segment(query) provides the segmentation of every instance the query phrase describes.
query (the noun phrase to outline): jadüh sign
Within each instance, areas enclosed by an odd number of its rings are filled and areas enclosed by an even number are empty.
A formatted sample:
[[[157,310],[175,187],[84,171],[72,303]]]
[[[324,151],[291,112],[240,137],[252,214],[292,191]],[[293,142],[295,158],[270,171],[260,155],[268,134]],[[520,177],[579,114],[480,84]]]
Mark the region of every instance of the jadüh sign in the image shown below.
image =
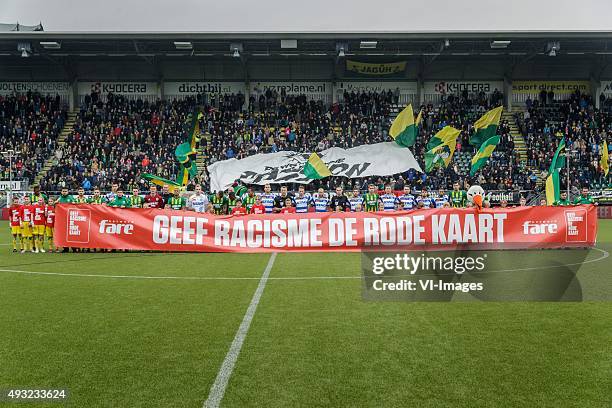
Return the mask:
[[[121,209],[98,205],[59,204],[56,208],[55,245],[65,247],[201,252],[334,251],[354,251],[378,249],[451,249],[460,247],[464,249],[514,249],[580,247],[595,245],[597,230],[597,214],[595,206],[551,207],[519,207],[503,209],[464,209],[448,208],[390,212],[275,214],[236,216],[219,216],[194,212],[159,209]]]

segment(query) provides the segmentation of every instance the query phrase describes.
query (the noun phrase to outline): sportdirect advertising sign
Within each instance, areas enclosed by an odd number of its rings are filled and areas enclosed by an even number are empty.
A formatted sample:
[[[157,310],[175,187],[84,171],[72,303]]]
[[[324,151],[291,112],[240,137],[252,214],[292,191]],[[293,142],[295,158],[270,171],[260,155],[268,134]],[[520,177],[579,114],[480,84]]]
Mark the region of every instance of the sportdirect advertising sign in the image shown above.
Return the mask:
[[[582,93],[590,93],[591,90],[590,81],[570,80],[557,80],[555,81],[513,81],[512,86],[512,92],[515,94],[538,94],[543,90],[547,92],[552,91],[556,95],[570,95],[578,90]]]
[[[403,249],[506,248],[516,249],[594,246],[597,232],[597,216],[595,206],[551,207],[522,207],[507,209],[453,209],[449,208],[407,211],[366,213],[330,213],[276,214],[237,216],[219,216],[194,212],[157,209],[121,209],[104,206],[60,204],[56,207],[55,244],[60,247],[99,248],[165,251],[208,252],[334,251],[391,250]]]

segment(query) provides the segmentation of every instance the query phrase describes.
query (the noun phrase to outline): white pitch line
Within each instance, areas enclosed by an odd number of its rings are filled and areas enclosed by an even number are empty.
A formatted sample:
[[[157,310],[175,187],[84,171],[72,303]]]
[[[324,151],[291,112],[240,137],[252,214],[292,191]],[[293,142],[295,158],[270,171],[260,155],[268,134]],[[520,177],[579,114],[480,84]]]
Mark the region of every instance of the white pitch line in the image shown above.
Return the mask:
[[[277,253],[272,253],[268,263],[262,275],[258,286],[254,294],[240,326],[237,332],[212,386],[208,397],[202,406],[205,408],[218,408],[224,396],[225,392],[227,386],[253,318],[265,287],[276,257]]]
[[[0,269],[0,272],[20,274],[39,275],[64,276],[77,277],[89,277],[123,279],[171,280],[260,280],[262,277],[208,277],[186,276],[152,276],[130,275],[116,275],[94,274],[68,273],[30,271],[7,269]],[[271,277],[267,280],[300,280],[323,279],[361,279],[361,275],[357,276],[305,276],[301,277],[297,276],[293,277]]]
[[[205,281],[214,280],[222,280],[227,281],[238,280],[259,280],[262,278],[256,277],[218,277],[196,276],[154,276],[132,275],[117,275],[95,274],[70,273],[50,272],[30,271],[11,269],[0,269],[0,273],[9,273],[33,275],[44,275],[74,277],[90,277],[99,278],[122,279],[164,280],[201,280]],[[559,265],[554,265],[542,266],[486,271],[486,273],[492,273],[515,272],[532,270],[557,268],[565,266],[573,266],[582,265],[602,261],[610,256],[609,252],[599,248],[590,248],[601,253],[600,257],[581,262],[571,263]],[[268,280],[323,280],[362,279],[362,275],[354,275],[350,276],[299,276],[277,277],[269,277]],[[438,276],[433,274],[418,275],[421,276]]]

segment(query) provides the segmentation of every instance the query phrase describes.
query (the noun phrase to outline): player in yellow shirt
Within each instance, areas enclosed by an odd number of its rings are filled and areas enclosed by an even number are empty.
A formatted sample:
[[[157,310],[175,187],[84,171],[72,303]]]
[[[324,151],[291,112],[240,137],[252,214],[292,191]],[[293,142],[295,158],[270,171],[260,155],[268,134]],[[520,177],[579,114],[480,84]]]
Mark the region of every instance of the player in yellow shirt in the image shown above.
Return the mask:
[[[45,252],[44,247],[44,242],[46,219],[46,206],[44,198],[40,197],[38,202],[32,206],[33,210],[33,223],[32,232],[33,236],[35,253]]]
[[[12,238],[13,252],[18,252],[18,247],[17,243],[19,242],[19,250],[23,250],[24,241],[21,235],[21,230],[20,223],[21,225],[20,210],[20,206],[17,200],[14,198],[12,203],[9,209],[9,214],[11,230]]]
[[[33,246],[32,240],[33,234],[32,229],[33,221],[34,209],[30,202],[30,197],[25,195],[24,200],[24,204],[20,206],[20,220],[21,232],[22,240],[24,240],[23,248],[21,252],[23,253],[27,251],[35,252]]]

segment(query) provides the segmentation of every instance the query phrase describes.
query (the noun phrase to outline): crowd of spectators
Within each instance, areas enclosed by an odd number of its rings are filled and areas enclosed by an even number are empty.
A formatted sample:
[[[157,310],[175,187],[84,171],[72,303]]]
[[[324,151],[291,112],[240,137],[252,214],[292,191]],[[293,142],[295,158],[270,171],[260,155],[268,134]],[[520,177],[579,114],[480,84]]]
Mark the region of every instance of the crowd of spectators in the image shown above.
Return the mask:
[[[570,186],[588,186],[596,188],[606,185],[608,181],[604,178],[599,165],[602,143],[606,136],[612,132],[612,115],[604,110],[596,109],[590,96],[576,92],[566,101],[555,101],[552,94],[545,98],[543,94],[538,101],[527,100],[527,109],[521,114],[517,114],[517,122],[525,138],[527,149],[528,165],[541,171],[546,175],[554,154],[561,140],[565,135],[566,148],[570,153]],[[561,172],[562,188],[566,185],[567,174],[564,168]]]
[[[152,103],[140,100],[130,100],[122,96],[109,94],[104,102],[95,97],[88,98],[82,105],[74,126],[64,145],[54,153],[54,165],[41,183],[44,190],[56,190],[66,187],[73,189],[81,186],[90,191],[95,185],[103,190],[108,190],[114,181],[130,189],[143,183],[141,173],[151,173],[167,179],[175,179],[179,164],[174,155],[175,147],[186,140],[188,129],[184,126],[188,121],[188,115],[194,111],[195,99],[166,102],[159,101]]]
[[[201,149],[205,163],[285,150],[304,151],[321,151],[331,147],[347,148],[391,140],[388,132],[398,97],[396,92],[343,93],[340,103],[326,104],[321,100],[308,99],[305,95],[287,95],[283,89],[279,92],[268,89],[251,95],[247,110],[243,94],[199,96],[178,100],[149,102],[111,94],[102,99],[96,93],[85,98],[79,110],[75,124],[64,145],[56,150],[55,141],[67,115],[58,98],[41,97],[33,94],[0,99],[0,147],[18,150],[21,156],[14,166],[15,177],[33,178],[47,157],[53,157],[53,166],[41,182],[42,190],[57,191],[63,187],[108,190],[115,181],[128,189],[145,184],[141,173],[150,173],[172,180],[180,167],[174,156],[174,148],[187,139],[187,116],[197,109],[201,110],[200,128],[203,134]],[[547,169],[561,134],[567,134],[568,145],[574,153],[572,184],[584,185],[601,179],[597,164],[601,142],[611,128],[610,115],[595,109],[589,97],[577,94],[562,104],[547,94],[535,101],[528,100],[528,109],[517,121],[527,140],[528,166],[522,166],[515,151],[509,123],[502,120],[498,129],[501,141],[486,167],[474,179],[456,162],[470,159],[476,151],[468,142],[474,131],[473,124],[484,112],[503,103],[502,93],[469,95],[465,92],[457,95],[447,95],[436,105],[429,103],[414,109],[423,111],[423,119],[417,143],[410,149],[422,166],[427,140],[447,124],[462,131],[457,143],[454,163],[446,169],[439,168],[426,175],[413,170],[388,177],[349,179],[332,177],[313,182],[312,189],[337,187],[364,189],[371,182],[381,187],[390,182],[397,191],[409,184],[419,191],[423,186],[432,190],[448,188],[457,180],[463,185],[479,183],[487,190],[530,190],[535,188],[536,176],[529,168]],[[205,169],[189,183],[188,190],[201,183],[207,189],[208,179]],[[0,160],[0,171],[6,172],[6,163]]]
[[[27,179],[33,179],[43,165],[45,161],[55,150],[57,138],[63,127],[67,117],[67,108],[61,101],[59,97],[43,96],[39,94],[28,92],[29,93],[13,96],[0,96],[0,152],[7,152],[11,150],[15,152],[15,157],[11,159],[0,154],[0,180],[9,180],[9,165],[12,160],[12,176],[14,180]]]

